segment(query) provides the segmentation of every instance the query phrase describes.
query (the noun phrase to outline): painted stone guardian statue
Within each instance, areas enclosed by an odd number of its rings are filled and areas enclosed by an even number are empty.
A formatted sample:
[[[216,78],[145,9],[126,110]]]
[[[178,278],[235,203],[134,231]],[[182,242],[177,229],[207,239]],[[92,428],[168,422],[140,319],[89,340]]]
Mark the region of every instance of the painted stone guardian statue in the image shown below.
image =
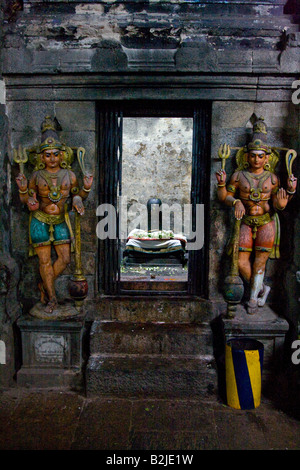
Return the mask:
[[[279,152],[275,148],[271,148],[266,142],[267,131],[263,118],[258,118],[254,124],[252,141],[245,147],[238,150],[236,157],[238,167],[231,177],[229,184],[226,187],[226,174],[223,164],[221,170],[216,173],[218,184],[217,194],[220,201],[233,208],[236,221],[240,221],[237,244],[237,258],[238,270],[243,279],[250,287],[250,298],[247,304],[247,313],[252,314],[257,313],[259,308],[265,304],[270,288],[264,282],[266,263],[270,256],[276,258],[279,254],[279,220],[277,212],[284,210],[287,204],[296,192],[297,180],[292,173],[292,163],[296,155],[296,151],[287,149],[286,160],[288,173],[287,184],[287,189],[280,187],[279,179],[274,172],[277,163],[279,159]],[[219,155],[224,163],[230,152],[228,145],[220,146]]]
[[[27,205],[30,212],[29,227],[29,233],[30,255],[38,254],[41,279],[39,286],[41,301],[44,306],[45,314],[54,315],[58,305],[55,289],[55,281],[64,271],[70,262],[71,258],[71,248],[74,248],[74,238],[68,211],[68,199],[72,198],[72,209],[81,217],[84,213],[83,202],[87,197],[91,189],[93,178],[90,174],[84,174],[82,188],[80,188],[75,174],[71,169],[71,164],[73,160],[73,150],[60,142],[57,133],[57,122],[46,116],[41,128],[42,136],[40,145],[32,149],[14,151],[14,159],[20,166],[20,174],[16,177],[21,202]],[[28,181],[24,174],[23,167],[29,156],[30,161],[36,167]],[[57,255],[56,260],[52,264],[51,251],[52,244]],[[81,156],[84,149],[80,148]],[[80,236],[80,232],[75,235]]]

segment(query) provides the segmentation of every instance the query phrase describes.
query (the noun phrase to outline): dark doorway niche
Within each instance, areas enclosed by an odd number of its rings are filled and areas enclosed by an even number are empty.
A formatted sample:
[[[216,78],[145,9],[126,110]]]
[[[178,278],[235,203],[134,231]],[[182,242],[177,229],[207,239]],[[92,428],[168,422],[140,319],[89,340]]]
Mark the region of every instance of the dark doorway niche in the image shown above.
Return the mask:
[[[211,103],[202,101],[128,101],[118,102],[99,102],[97,109],[98,125],[99,199],[97,232],[99,240],[99,291],[106,295],[126,294],[161,295],[188,295],[207,296],[208,252],[208,216],[210,168]]]

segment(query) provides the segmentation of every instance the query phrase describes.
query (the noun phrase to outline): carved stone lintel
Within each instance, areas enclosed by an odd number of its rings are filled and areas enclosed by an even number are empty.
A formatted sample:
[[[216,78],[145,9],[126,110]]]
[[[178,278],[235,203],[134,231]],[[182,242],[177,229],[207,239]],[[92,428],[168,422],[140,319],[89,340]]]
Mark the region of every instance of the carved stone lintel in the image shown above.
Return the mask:
[[[177,51],[177,49],[133,49],[122,46],[122,51],[126,54],[128,61],[128,69],[152,69],[154,70],[159,69],[171,69],[175,68],[175,54]]]

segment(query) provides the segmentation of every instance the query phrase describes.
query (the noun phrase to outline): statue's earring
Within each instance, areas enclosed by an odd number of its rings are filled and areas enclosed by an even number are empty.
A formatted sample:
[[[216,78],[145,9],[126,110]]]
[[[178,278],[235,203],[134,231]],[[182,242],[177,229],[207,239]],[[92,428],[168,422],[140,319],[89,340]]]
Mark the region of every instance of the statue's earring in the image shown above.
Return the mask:
[[[246,161],[244,164],[244,168],[247,169],[249,167],[249,163]]]
[[[65,159],[65,155],[61,150],[60,153],[60,166],[62,169],[66,169],[68,166],[68,165]]]
[[[37,166],[38,167],[38,171],[39,170],[45,169],[46,166],[45,163],[41,162],[39,162]]]
[[[269,163],[265,163],[264,165],[264,169],[268,171],[270,171],[271,166],[270,165]]]

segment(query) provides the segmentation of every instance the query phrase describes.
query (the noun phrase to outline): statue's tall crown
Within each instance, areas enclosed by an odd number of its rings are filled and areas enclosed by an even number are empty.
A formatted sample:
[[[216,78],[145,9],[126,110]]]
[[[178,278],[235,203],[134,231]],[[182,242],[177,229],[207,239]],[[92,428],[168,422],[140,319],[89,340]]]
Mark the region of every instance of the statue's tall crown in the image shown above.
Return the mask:
[[[44,150],[51,149],[62,149],[63,146],[59,140],[58,135],[59,126],[56,119],[51,119],[51,116],[46,116],[44,121],[42,122],[41,129],[41,142],[39,150],[41,154]]]
[[[251,142],[247,145],[247,147],[248,151],[253,150],[260,150],[265,152],[266,154],[270,154],[272,151],[270,147],[268,146],[266,136],[267,138],[267,128],[263,117],[261,117],[256,119],[253,125],[253,133]]]

